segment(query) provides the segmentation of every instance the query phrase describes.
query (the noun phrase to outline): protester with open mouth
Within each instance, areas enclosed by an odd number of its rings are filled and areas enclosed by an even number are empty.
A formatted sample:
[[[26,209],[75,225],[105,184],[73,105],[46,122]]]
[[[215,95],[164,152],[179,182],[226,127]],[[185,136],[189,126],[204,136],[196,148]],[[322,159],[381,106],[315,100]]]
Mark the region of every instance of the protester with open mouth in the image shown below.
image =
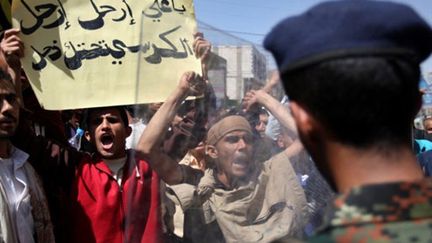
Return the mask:
[[[189,216],[187,220],[185,215],[185,227],[184,239],[191,242],[270,242],[276,240],[303,236],[304,227],[308,220],[309,214],[305,194],[290,163],[287,154],[282,152],[264,162],[256,160],[253,155],[253,140],[252,129],[247,119],[239,115],[222,115],[210,123],[206,141],[206,162],[207,168],[204,173],[200,170],[179,164],[160,149],[163,136],[176,113],[184,97],[178,96],[175,100],[172,95],[155,114],[141,137],[140,143],[141,153],[154,163],[158,163],[158,167],[170,172],[171,178],[167,183],[171,185],[167,192],[169,198],[182,208]],[[290,122],[286,116],[279,116],[285,120],[280,122],[289,128]],[[276,101],[275,106],[283,106]]]

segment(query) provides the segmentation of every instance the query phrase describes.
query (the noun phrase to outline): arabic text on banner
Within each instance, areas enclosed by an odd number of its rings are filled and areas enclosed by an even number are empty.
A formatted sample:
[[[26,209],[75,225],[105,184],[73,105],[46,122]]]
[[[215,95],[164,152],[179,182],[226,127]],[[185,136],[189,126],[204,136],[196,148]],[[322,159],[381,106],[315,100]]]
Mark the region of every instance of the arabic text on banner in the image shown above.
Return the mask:
[[[12,4],[13,26],[21,29],[21,37],[25,44],[25,57],[22,62],[38,100],[45,109],[69,109],[155,102],[164,101],[175,87],[182,73],[189,70],[200,73],[200,63],[192,52],[193,33],[196,29],[196,24],[192,0],[69,0],[16,0]],[[136,79],[139,72],[140,80]],[[138,93],[135,87],[139,87]]]

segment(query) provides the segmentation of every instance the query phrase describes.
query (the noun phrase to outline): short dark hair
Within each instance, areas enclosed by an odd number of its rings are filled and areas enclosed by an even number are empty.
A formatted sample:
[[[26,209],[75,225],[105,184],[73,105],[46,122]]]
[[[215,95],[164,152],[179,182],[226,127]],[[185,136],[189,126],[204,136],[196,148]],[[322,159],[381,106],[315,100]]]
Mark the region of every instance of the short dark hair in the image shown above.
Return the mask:
[[[269,112],[265,109],[263,107],[259,107],[258,111],[256,112],[260,115],[265,115],[269,116]]]
[[[13,83],[12,79],[10,75],[7,71],[0,68],[0,88],[5,89],[10,89],[16,92],[15,85]]]
[[[404,144],[410,139],[411,123],[419,109],[421,97],[418,87],[420,76],[419,64],[398,57],[386,56],[370,56],[368,57],[349,57],[329,60],[289,72],[281,75],[285,90],[290,99],[303,107],[329,132],[334,139],[342,143],[364,148],[377,144],[385,144],[389,145]]]
[[[88,131],[90,127],[90,118],[92,113],[96,111],[107,109],[112,109],[110,108],[116,109],[119,111],[120,115],[120,117],[126,128],[129,124],[128,119],[126,112],[126,110],[124,106],[112,106],[110,107],[105,107],[89,108],[84,111],[83,119],[84,121],[84,126],[85,124],[84,130],[86,130]]]

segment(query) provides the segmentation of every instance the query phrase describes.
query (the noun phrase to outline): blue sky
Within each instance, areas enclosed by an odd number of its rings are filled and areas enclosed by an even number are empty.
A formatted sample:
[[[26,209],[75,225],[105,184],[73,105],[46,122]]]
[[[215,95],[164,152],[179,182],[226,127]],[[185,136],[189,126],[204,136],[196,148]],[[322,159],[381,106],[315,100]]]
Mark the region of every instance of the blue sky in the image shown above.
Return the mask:
[[[196,15],[198,20],[223,30],[232,31],[231,34],[236,35],[242,38],[261,45],[265,34],[267,34],[276,23],[287,16],[294,15],[301,13],[310,7],[322,1],[318,0],[195,0],[195,7]],[[392,0],[396,2],[401,2],[411,6],[427,21],[432,25],[432,0]],[[432,72],[432,56],[422,64],[423,72]],[[244,34],[238,32],[250,33]]]

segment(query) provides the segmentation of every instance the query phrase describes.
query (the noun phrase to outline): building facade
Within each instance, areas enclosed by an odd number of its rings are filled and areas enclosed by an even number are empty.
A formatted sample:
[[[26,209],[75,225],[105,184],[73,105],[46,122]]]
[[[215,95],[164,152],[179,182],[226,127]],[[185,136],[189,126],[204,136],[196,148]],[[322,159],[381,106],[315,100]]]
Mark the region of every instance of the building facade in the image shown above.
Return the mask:
[[[212,50],[212,52],[226,60],[227,67],[226,86],[226,94],[228,99],[233,100],[241,100],[247,91],[252,88],[258,88],[265,83],[267,71],[267,61],[265,55],[261,53],[251,44],[245,44],[243,45],[221,45],[215,46]]]

